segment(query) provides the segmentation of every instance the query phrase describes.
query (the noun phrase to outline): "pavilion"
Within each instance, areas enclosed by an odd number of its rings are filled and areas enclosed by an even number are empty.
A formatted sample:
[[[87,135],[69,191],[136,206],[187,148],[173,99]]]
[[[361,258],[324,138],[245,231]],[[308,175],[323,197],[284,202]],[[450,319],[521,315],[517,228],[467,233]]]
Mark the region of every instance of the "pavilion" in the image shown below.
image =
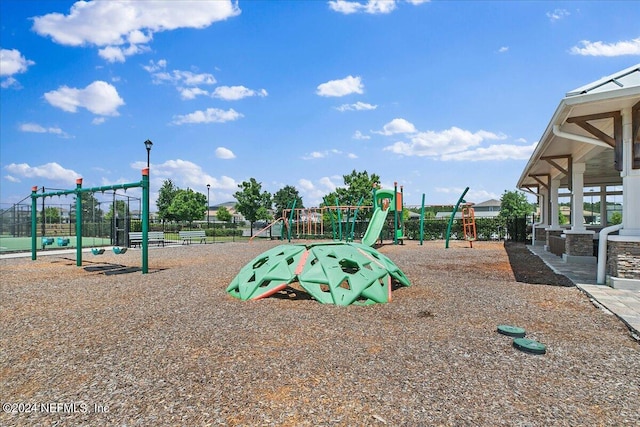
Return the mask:
[[[561,100],[516,186],[536,196],[540,209],[540,219],[533,227],[534,244],[545,245],[545,249],[563,257],[566,263],[597,263],[597,283],[623,288],[640,289],[640,63],[631,67],[571,91]],[[559,224],[560,205],[570,204],[570,225]],[[599,212],[584,212],[585,201],[592,210],[599,208]],[[621,214],[621,223],[612,225],[612,219],[618,217],[618,223]]]

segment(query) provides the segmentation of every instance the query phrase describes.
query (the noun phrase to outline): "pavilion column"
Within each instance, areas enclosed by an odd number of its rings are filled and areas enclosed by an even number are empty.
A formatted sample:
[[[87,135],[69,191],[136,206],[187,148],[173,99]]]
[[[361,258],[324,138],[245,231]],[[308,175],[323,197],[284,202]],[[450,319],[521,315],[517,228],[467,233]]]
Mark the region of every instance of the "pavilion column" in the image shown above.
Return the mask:
[[[607,221],[607,214],[606,191],[606,187],[605,185],[601,185],[599,194],[600,200],[600,224],[603,228],[604,227],[608,226]]]
[[[622,114],[623,168],[621,174],[623,182],[623,228],[619,231],[619,235],[608,235],[607,268],[606,275],[608,284],[615,288],[640,291],[640,208],[640,169],[633,169],[633,156],[632,113],[631,108],[623,108]]]
[[[551,179],[548,192],[550,205],[550,226],[545,229],[546,237],[545,250],[551,251],[552,241],[553,238],[560,237],[563,232],[559,225],[559,198],[558,196],[560,184],[560,179]]]
[[[573,182],[571,212],[572,231],[581,231],[585,230],[584,217],[584,173],[586,169],[586,163],[573,163],[573,173],[572,178]]]
[[[558,198],[560,183],[560,179],[552,179],[550,184],[549,195],[549,199],[551,207],[550,218],[550,228],[555,230],[560,229],[559,224],[559,196]]]
[[[632,115],[631,108],[624,108],[622,112],[623,153],[623,169],[621,173],[623,184],[623,228],[620,232],[620,235],[640,236],[640,169],[633,169],[633,155],[632,148],[633,144],[632,125]]]

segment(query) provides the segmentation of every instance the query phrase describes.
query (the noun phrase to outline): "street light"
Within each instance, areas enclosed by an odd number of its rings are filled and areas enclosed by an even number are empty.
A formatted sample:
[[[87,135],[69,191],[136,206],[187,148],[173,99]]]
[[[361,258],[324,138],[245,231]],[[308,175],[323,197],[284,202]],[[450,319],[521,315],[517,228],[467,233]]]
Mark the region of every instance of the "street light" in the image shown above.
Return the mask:
[[[144,143],[147,151],[147,168],[151,167],[150,166],[150,154],[151,148],[153,144],[148,138]]]
[[[207,184],[207,228],[211,227],[210,226],[209,224],[210,220],[210,197],[209,199],[210,191],[210,184]]]

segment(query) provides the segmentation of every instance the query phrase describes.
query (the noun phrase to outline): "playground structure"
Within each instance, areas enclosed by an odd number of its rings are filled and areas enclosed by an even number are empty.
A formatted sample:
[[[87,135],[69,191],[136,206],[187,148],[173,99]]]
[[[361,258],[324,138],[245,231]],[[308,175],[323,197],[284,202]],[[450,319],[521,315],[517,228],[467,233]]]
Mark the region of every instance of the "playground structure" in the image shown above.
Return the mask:
[[[226,289],[229,294],[242,300],[255,300],[264,298],[280,292],[287,293],[301,292],[288,285],[297,282],[303,290],[320,303],[342,305],[365,305],[390,302],[394,283],[405,286],[410,286],[410,282],[399,268],[388,258],[369,246],[351,242],[332,242],[307,245],[301,244],[280,245],[261,254],[244,266]]]
[[[32,189],[31,227],[33,231],[31,234],[31,246],[32,260],[36,260],[37,234],[35,231],[37,226],[37,199],[41,198],[73,194],[76,196],[76,266],[82,266],[82,221],[83,211],[81,194],[89,192],[101,192],[121,189],[125,190],[129,188],[142,188],[142,242],[141,246],[142,250],[142,274],[148,273],[148,240],[149,218],[149,168],[142,169],[142,177],[141,181],[137,182],[90,188],[82,188],[82,178],[76,179],[76,188],[72,190],[65,190],[52,192],[38,193],[38,187],[34,186]],[[126,248],[121,248],[114,246],[113,250],[115,254],[122,254],[126,252]],[[96,250],[91,252],[95,255],[101,254],[105,251]]]
[[[360,244],[353,242],[355,222],[363,199],[355,206],[340,206],[330,207],[295,210],[295,204],[279,219],[259,232],[265,231],[282,220],[286,226],[290,243],[293,225],[303,235],[312,235],[311,231],[324,233],[322,214],[327,213],[331,219],[334,242],[329,243],[280,245],[263,253],[244,266],[226,289],[229,294],[243,300],[261,299],[279,293],[296,293],[295,288],[288,286],[295,282],[314,299],[325,304],[348,305],[352,304],[365,305],[390,302],[394,283],[410,287],[410,282],[401,270],[388,258],[372,247],[378,240],[389,213],[394,211],[394,244],[403,239],[402,232],[402,190],[397,192],[397,182],[392,190],[373,188],[373,212]],[[350,232],[348,228],[352,209],[353,213]],[[342,217],[343,212],[347,214],[344,222]]]
[[[462,225],[464,240],[468,241],[470,245],[470,248],[473,248],[473,241],[477,240],[474,208],[464,200],[464,198],[470,187],[466,187],[456,204],[451,214],[447,227],[445,248],[449,248],[449,243],[452,225],[459,207],[462,205]]]
[[[403,233],[404,222],[403,215],[403,186],[398,193],[397,183],[394,183],[394,189],[379,189],[373,188],[372,192],[374,201],[373,206],[362,206],[362,197],[357,205],[340,205],[338,199],[333,206],[325,200],[325,206],[308,208],[295,208],[295,203],[289,208],[283,210],[283,215],[253,235],[249,241],[270,230],[276,229],[277,225],[282,224],[279,235],[281,240],[287,239],[290,243],[293,237],[303,239],[325,238],[327,232],[324,219],[329,218],[331,225],[331,236],[334,241],[341,241],[352,242],[357,239],[356,226],[358,215],[361,211],[367,211],[373,208],[373,212],[366,229],[362,234],[362,244],[372,247],[378,240],[382,243],[381,233],[389,213],[393,212],[393,244],[402,244],[405,237]]]

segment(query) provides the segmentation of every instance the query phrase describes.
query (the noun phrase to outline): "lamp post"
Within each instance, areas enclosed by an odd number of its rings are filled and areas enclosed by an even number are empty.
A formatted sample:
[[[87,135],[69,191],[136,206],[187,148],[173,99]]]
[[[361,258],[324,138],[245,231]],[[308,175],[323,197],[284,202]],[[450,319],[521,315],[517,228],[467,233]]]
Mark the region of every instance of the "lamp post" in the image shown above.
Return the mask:
[[[147,151],[147,168],[151,167],[150,166],[150,153],[153,143],[148,138],[144,143],[145,146]]]
[[[210,197],[209,199],[210,193],[210,184],[207,184],[207,228],[211,227],[210,226],[209,224],[210,220]]]

